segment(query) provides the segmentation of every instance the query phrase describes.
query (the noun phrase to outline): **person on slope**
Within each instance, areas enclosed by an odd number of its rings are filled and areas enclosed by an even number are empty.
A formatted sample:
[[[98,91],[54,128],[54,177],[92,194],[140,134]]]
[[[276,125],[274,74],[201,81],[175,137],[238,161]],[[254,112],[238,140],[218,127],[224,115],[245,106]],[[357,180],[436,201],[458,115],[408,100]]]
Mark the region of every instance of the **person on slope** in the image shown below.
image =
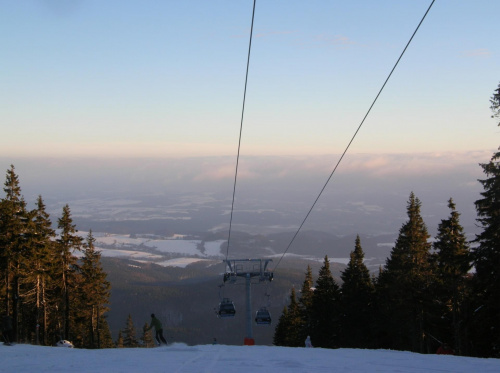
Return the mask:
[[[148,331],[154,327],[155,329],[156,334],[155,338],[157,341],[159,346],[162,342],[166,345],[167,343],[163,335],[162,323],[161,323],[159,319],[156,318],[154,313],[152,314],[151,315],[151,321],[149,327],[144,331]]]
[[[310,336],[307,336],[307,337],[305,341],[305,347],[307,348],[311,348],[313,347],[311,341]]]

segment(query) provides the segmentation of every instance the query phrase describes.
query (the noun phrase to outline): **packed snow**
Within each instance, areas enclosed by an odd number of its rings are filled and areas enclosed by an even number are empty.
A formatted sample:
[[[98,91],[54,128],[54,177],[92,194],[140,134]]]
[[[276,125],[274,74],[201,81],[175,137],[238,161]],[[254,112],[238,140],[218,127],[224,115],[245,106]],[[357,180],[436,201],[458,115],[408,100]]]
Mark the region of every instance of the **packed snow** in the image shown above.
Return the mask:
[[[196,373],[205,372],[228,373],[283,372],[292,373],[296,372],[327,373],[360,373],[375,372],[394,373],[398,372],[413,373],[431,372],[450,373],[500,373],[500,359],[484,359],[444,355],[426,355],[400,351],[347,349],[297,348],[260,346],[239,346],[211,345],[189,346],[179,343],[175,343],[166,347],[150,348],[88,350],[56,347],[44,347],[28,345],[0,346],[0,371],[21,373],[26,372],[70,372],[74,373],[87,372],[145,372]]]

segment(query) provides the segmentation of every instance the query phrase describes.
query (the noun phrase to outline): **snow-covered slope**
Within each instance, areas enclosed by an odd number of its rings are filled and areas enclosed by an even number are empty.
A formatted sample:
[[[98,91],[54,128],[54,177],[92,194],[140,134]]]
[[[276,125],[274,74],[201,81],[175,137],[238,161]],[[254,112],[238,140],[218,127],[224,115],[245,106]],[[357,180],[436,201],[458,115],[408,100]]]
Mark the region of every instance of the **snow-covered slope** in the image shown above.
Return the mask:
[[[289,373],[302,372],[321,373],[325,372],[350,373],[380,372],[389,373],[403,372],[408,373],[436,372],[445,373],[500,373],[500,359],[483,359],[453,356],[433,355],[424,355],[398,351],[342,349],[332,350],[316,348],[312,349],[257,346],[235,346],[213,345],[189,346],[182,344],[174,344],[169,346],[149,349],[124,349],[86,350],[35,346],[18,344],[10,347],[0,345],[0,371],[21,373],[28,372],[69,372],[73,373],[86,372],[177,372],[198,373],[202,372],[227,373],[284,372]]]

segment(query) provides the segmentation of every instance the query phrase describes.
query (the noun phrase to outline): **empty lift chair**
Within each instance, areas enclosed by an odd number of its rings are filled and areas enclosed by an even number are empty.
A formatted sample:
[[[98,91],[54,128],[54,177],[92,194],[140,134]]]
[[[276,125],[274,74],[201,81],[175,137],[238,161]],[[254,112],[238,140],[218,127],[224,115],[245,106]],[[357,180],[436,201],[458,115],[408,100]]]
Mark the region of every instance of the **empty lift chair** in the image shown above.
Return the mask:
[[[269,311],[268,311],[266,307],[262,307],[256,312],[255,322],[259,325],[267,325],[271,324],[271,315]]]
[[[222,302],[219,305],[218,317],[223,318],[234,317],[235,315],[235,307],[232,301],[228,298],[223,298]]]

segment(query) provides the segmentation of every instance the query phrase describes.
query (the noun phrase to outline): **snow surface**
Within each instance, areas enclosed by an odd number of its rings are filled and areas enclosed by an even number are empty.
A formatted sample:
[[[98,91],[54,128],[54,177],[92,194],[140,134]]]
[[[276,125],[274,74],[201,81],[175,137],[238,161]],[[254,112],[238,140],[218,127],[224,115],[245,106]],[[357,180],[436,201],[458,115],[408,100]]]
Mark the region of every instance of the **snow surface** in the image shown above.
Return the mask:
[[[212,373],[247,373],[264,372],[275,373],[279,372],[344,373],[378,372],[391,373],[401,372],[410,373],[436,372],[445,373],[500,373],[500,359],[484,359],[465,357],[437,355],[425,355],[408,352],[383,350],[296,348],[261,346],[241,346],[209,345],[189,346],[179,343],[175,343],[166,347],[151,348],[88,350],[53,347],[44,347],[28,345],[0,346],[0,372],[69,372],[73,373],[86,372],[127,372]]]
[[[95,245],[103,257],[115,257],[124,258],[141,262],[152,262],[158,265],[168,267],[180,267],[184,268],[188,265],[197,262],[206,261],[211,264],[213,260],[220,260],[224,258],[224,254],[221,250],[222,245],[228,241],[224,240],[205,241],[199,240],[185,240],[182,235],[175,235],[171,238],[160,238],[154,235],[141,235],[140,237],[132,238],[128,235],[112,234],[101,232],[93,232],[93,235],[96,240]],[[268,255],[269,258],[293,257],[320,262],[323,262],[324,258],[318,258],[297,254],[288,253]],[[345,258],[329,258],[330,262],[334,262],[344,264],[348,264],[350,257]],[[87,236],[88,232],[80,231],[79,234],[84,240]],[[83,252],[75,252],[74,254],[79,257],[83,256]],[[171,258],[171,256],[180,256],[176,258]]]
[[[173,267],[186,268],[188,265],[199,262],[204,261],[211,263],[213,263],[210,261],[205,259],[189,258],[181,257],[183,258],[176,258],[161,262],[155,262],[155,264],[166,267]]]

